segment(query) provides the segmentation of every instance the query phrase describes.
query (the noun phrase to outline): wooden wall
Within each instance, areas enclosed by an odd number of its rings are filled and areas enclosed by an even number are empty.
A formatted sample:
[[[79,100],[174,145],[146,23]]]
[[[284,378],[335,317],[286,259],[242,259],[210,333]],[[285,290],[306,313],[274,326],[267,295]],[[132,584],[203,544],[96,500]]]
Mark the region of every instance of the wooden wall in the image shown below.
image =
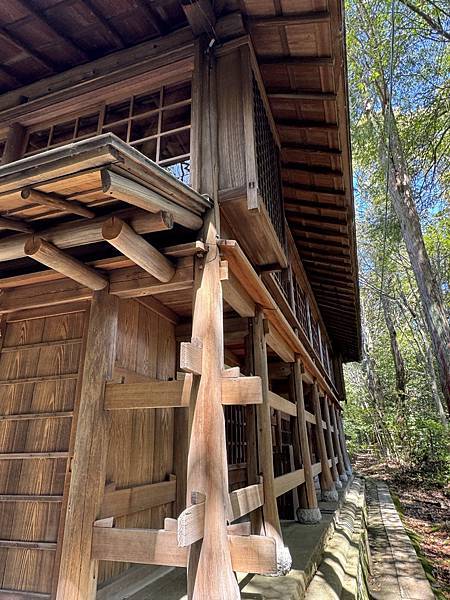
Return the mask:
[[[173,409],[158,409],[154,410],[120,411],[111,417],[107,472],[107,482],[115,484],[118,488],[147,483],[163,481],[173,470]],[[117,366],[159,379],[175,378],[176,362],[176,343],[173,325],[134,300],[121,301],[119,312],[117,351],[116,362]],[[144,511],[116,520],[116,527],[145,527],[157,528],[162,527],[164,518],[172,515],[172,505],[167,505]],[[115,575],[127,567],[121,563],[101,563],[99,573],[99,583]]]
[[[83,331],[85,319],[85,311],[46,317],[44,310],[39,318],[18,318],[2,325],[3,335],[1,339],[0,370],[0,492],[0,589],[5,590],[24,590],[47,593],[51,592],[54,567],[56,563],[58,532],[66,472],[67,458],[37,458],[36,453],[69,452],[72,417],[55,417],[54,413],[72,411],[75,405],[78,376],[81,364]],[[51,418],[30,418],[37,413],[53,413]],[[32,542],[46,542],[38,549],[32,549]],[[56,497],[49,502],[37,497],[44,495]],[[25,414],[30,417],[25,420],[11,416]],[[25,547],[17,548],[15,542],[26,542]],[[14,454],[21,453],[18,459],[11,459]],[[17,496],[13,501],[11,495]]]
[[[82,372],[84,330],[88,315],[85,304],[64,315],[64,308],[53,311],[42,309],[38,314],[20,315],[1,321],[0,354],[0,598],[6,596],[1,590],[21,590],[51,595],[57,569],[63,521],[60,517],[64,510],[68,487],[67,461],[76,433],[76,418],[78,374]],[[111,416],[106,483],[115,484],[117,488],[165,480],[173,471],[173,409],[121,411]],[[120,302],[116,362],[117,366],[159,379],[174,378],[176,369],[176,343],[173,325],[134,300],[124,300]],[[161,527],[165,516],[172,516],[172,504],[117,519],[117,527]],[[118,574],[128,566],[121,563],[100,563],[99,582]],[[46,459],[32,454],[63,452]],[[36,418],[36,413],[52,413],[44,418]],[[22,453],[18,459],[4,455]],[[23,548],[15,542],[27,542]],[[42,496],[53,496],[44,502]],[[64,417],[54,415],[63,411]],[[22,415],[19,419],[10,415]]]

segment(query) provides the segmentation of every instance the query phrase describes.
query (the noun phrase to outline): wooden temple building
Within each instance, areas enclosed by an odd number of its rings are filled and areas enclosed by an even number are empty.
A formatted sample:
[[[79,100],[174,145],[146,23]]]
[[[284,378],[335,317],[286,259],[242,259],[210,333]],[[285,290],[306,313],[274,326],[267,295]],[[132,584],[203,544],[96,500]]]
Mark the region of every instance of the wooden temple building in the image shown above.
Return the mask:
[[[289,571],[291,559],[280,525],[282,518],[313,523],[321,518],[316,495],[333,500],[351,472],[343,428],[343,362],[360,359],[359,306],[346,81],[345,44],[342,0],[3,0],[0,11],[0,599],[90,600],[107,583],[138,564],[185,567],[188,597],[197,600],[233,600],[240,597],[235,572],[282,575]]]

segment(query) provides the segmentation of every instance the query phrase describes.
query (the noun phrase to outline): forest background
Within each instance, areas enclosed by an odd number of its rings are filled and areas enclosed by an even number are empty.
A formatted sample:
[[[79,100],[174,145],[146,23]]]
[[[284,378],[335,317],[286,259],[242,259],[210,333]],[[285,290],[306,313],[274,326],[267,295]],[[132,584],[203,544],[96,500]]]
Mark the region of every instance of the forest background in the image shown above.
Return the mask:
[[[398,496],[404,514],[437,594],[450,599],[450,434],[449,426],[450,390],[450,79],[450,5],[447,0],[346,0],[346,25],[352,144],[361,301],[363,362],[346,365],[345,372],[347,403],[345,408],[347,444],[361,470],[387,479]]]

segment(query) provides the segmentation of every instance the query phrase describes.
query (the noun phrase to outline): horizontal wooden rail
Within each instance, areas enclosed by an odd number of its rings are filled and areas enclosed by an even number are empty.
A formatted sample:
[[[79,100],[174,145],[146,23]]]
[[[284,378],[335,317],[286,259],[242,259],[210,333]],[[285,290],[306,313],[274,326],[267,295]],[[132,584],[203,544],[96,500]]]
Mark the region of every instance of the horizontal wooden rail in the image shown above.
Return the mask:
[[[236,520],[260,507],[264,504],[264,497],[263,484],[260,483],[241,488],[234,491],[229,494],[231,512],[228,516],[229,522]]]
[[[236,276],[254,302],[263,308],[265,316],[278,332],[291,353],[300,355],[304,363],[305,368],[316,379],[319,386],[325,393],[339,405],[335,392],[330,386],[285,317],[262,281],[238,244],[235,240],[218,240],[221,255],[228,261],[230,271]]]
[[[34,383],[65,380],[78,378],[78,373],[69,373],[67,374],[53,375],[41,376],[37,376],[20,378],[5,380],[0,380],[0,386],[7,385]]]
[[[131,514],[175,501],[176,491],[176,479],[168,481],[131,487],[117,490],[108,490],[105,492],[101,508],[99,512],[98,519],[103,519],[111,517],[118,517]]]
[[[46,503],[61,503],[63,499],[63,495],[40,495],[8,494],[0,494],[0,503],[5,502],[23,502]]]
[[[19,591],[7,589],[0,589],[0,600],[3,598],[5,600],[51,600],[51,596],[50,594],[35,592],[23,591]]]
[[[140,383],[119,384],[115,383],[107,383],[105,389],[104,410],[117,410],[184,407],[189,406],[191,378],[188,374],[183,381],[152,381]],[[259,377],[222,377],[222,405],[235,405],[258,404],[262,402],[262,392],[261,381]]]
[[[2,346],[2,353],[14,352],[26,350],[30,350],[42,348],[47,348],[57,346],[64,346],[78,344],[82,342],[83,338],[73,338],[69,339],[59,340],[54,340],[43,342],[39,342],[27,344],[8,346]]]
[[[297,487],[305,482],[305,477],[304,470],[303,468],[277,477],[274,480],[275,495],[278,497],[284,494]]]
[[[271,391],[269,391],[269,403],[272,408],[276,410],[279,410],[285,413],[295,417],[297,416],[297,409],[296,405],[292,402],[286,399]]]
[[[57,546],[56,542],[27,541],[21,540],[0,540],[0,548],[21,549],[40,550],[55,551]]]
[[[305,420],[310,423],[316,425],[316,420],[315,415],[314,415],[308,411],[305,410]]]
[[[67,458],[70,454],[66,451],[57,451],[53,452],[32,452],[10,453],[0,453],[0,460],[15,460],[38,459],[52,459]]]
[[[322,470],[321,463],[320,461],[312,465],[312,473],[313,477],[314,477],[320,474]]]
[[[177,533],[173,531],[144,529],[126,529],[93,527],[92,558],[100,560],[180,567],[186,567],[189,547],[179,547],[177,541]],[[275,540],[271,537],[250,535],[251,536],[228,535],[233,571],[272,575],[277,574],[277,557]]]
[[[10,414],[6,415],[0,415],[0,421],[12,421],[35,420],[44,419],[65,418],[69,418],[73,416],[73,411],[60,411],[58,412],[29,413]]]

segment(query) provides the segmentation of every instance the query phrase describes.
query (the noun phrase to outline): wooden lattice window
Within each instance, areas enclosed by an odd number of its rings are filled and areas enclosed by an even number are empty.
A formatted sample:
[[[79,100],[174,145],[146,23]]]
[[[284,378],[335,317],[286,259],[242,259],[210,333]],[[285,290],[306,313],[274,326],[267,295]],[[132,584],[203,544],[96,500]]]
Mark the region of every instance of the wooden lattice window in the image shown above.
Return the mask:
[[[231,466],[242,465],[246,463],[247,459],[246,428],[245,414],[244,407],[236,405],[237,406],[226,406],[224,410],[226,427],[227,453],[228,465]]]
[[[290,296],[290,281],[288,268],[274,273],[276,279],[284,295],[289,302]]]
[[[304,331],[307,336],[309,335],[308,318],[307,302],[306,295],[296,280],[295,279],[294,286],[295,306],[295,310],[297,318]]]
[[[253,76],[253,92],[256,156],[259,193],[269,214],[270,218],[282,247],[286,249],[285,236],[285,221],[282,197],[281,180],[280,151],[274,138],[261,94],[256,80]]]
[[[318,322],[316,322],[314,318],[311,314],[310,316],[311,328],[312,340],[312,344],[315,351],[320,358],[320,349],[319,330],[319,326]]]
[[[28,156],[42,151],[75,141],[88,138],[103,133],[112,132],[158,164],[166,168],[185,183],[189,183],[190,175],[191,88],[190,80],[136,95],[130,96],[113,103],[100,105],[82,114],[70,117],[61,122],[44,127],[40,126],[31,128],[27,132],[24,155]]]

